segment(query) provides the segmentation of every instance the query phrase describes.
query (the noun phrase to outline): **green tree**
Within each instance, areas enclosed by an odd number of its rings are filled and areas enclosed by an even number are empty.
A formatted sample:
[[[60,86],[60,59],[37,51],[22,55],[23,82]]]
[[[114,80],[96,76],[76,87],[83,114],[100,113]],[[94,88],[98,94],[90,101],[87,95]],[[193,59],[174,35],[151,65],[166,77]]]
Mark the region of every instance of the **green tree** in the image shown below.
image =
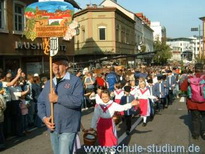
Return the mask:
[[[200,54],[196,55],[195,56],[196,63],[201,63],[205,64],[205,55],[204,54],[198,55]]]
[[[169,45],[167,45],[165,41],[161,42],[159,41],[155,41],[154,44],[154,51],[156,51],[156,53],[154,57],[154,62],[158,64],[166,64],[168,59],[170,59],[172,56],[171,49]]]
[[[141,45],[141,52],[145,52],[146,50],[146,46],[145,45]]]

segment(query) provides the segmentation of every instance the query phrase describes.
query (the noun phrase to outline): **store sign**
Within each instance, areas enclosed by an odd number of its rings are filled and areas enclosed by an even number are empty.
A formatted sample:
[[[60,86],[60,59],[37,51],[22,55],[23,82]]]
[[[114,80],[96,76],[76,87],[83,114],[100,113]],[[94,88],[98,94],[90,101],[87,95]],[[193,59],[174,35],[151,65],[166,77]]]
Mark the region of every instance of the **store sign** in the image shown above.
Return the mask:
[[[26,42],[16,41],[15,44],[15,49],[18,50],[43,50],[43,46],[42,43],[36,43]],[[64,45],[59,45],[58,49],[59,51],[63,51],[66,52],[66,46]]]

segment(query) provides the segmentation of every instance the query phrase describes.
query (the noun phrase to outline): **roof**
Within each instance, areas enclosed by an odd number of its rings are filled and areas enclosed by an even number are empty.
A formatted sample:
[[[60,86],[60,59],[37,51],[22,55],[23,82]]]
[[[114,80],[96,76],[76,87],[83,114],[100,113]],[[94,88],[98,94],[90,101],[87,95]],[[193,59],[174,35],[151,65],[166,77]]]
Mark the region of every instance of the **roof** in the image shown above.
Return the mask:
[[[167,38],[167,41],[190,41],[195,39],[183,37],[178,37],[180,38]]]
[[[120,7],[119,11],[121,9],[122,9],[128,12],[129,13],[130,13],[134,16],[132,17],[137,17],[138,18],[144,22],[147,28],[148,28],[152,31],[153,31],[150,27],[150,23],[151,23],[149,19],[145,17],[147,16],[143,15],[143,13],[133,13],[132,11],[128,10],[116,2],[112,0],[109,0],[110,3],[111,2],[116,5]],[[103,5],[104,2],[108,1],[108,0],[104,0],[104,1],[100,3],[99,5]],[[132,19],[128,14],[127,16]],[[138,15],[142,15],[143,16],[138,16]]]
[[[109,0],[120,7],[125,10],[129,12],[135,14],[129,10],[128,10],[119,4],[112,0]],[[105,0],[103,1],[98,5],[101,5],[106,1],[108,0]]]
[[[94,6],[90,7],[88,6],[87,8],[75,13],[74,16],[75,19],[76,17],[89,12],[117,12],[117,13],[126,17],[127,17],[127,19],[134,23],[136,22],[134,20],[130,18],[125,14],[117,8],[115,7],[102,7]]]
[[[205,21],[205,15],[204,17],[200,17],[199,19]]]

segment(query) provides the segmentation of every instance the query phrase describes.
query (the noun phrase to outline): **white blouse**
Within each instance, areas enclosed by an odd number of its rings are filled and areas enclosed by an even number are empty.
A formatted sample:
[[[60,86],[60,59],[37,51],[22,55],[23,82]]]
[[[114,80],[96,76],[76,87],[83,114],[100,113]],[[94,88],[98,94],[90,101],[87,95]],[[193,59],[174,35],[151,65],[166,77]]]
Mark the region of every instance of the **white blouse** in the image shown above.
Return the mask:
[[[111,118],[117,110],[119,112],[127,110],[132,108],[132,104],[130,103],[123,105],[118,104],[114,102],[111,100],[107,103],[100,104],[103,105],[107,106],[110,105],[112,103],[113,103],[106,111],[106,112],[103,111],[100,105],[95,108],[94,113],[92,118],[91,127],[92,128],[96,129],[98,119],[101,117],[104,118]]]
[[[121,99],[121,98],[124,94],[124,90],[120,89],[116,90],[114,90],[115,99]]]
[[[134,97],[137,99],[150,99],[148,98],[152,99],[156,99],[156,97],[150,94],[150,93],[149,89],[145,88],[144,89],[138,88],[137,89]],[[144,91],[146,90],[146,92],[142,93],[141,90]]]
[[[135,87],[131,87],[131,91],[130,94],[134,96],[136,94],[137,90],[139,87],[140,86],[133,86]]]

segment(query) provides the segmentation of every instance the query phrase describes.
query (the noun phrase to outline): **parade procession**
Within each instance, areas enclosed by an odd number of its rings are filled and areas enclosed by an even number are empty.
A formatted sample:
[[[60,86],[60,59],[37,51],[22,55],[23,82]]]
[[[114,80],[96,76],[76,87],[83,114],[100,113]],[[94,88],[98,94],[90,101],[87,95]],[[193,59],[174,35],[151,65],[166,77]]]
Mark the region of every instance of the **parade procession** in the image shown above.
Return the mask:
[[[162,6],[168,10],[174,6],[156,1],[148,6],[149,2],[137,2],[129,0],[125,2],[121,0],[93,0],[88,2],[80,0],[0,0],[0,7],[0,135],[0,153],[7,154],[135,154],[205,154],[205,43],[204,39],[205,33],[205,11],[200,11],[200,16],[195,16],[200,25],[198,28],[191,28],[191,32],[197,31],[200,36],[174,38],[170,28],[163,26],[157,21],[151,21],[154,17],[148,13],[153,11],[155,5]],[[140,8],[130,11],[132,3],[136,3],[136,8],[146,6],[149,18],[145,16],[146,11],[139,12]],[[165,13],[167,19],[170,11]],[[155,18],[154,20],[162,20],[159,15],[159,19]]]

